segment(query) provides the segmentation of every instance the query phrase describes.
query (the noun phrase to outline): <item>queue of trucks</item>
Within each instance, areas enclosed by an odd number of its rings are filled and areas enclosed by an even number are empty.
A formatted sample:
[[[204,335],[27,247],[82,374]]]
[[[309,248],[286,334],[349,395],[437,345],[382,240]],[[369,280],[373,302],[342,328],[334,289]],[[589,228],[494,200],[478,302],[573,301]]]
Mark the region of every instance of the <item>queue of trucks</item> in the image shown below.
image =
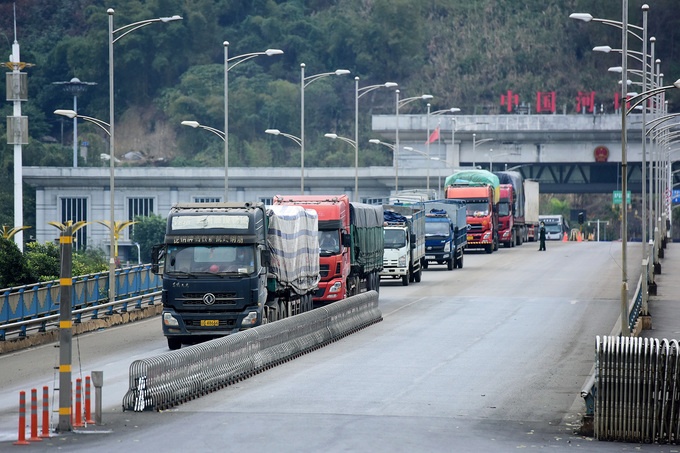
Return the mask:
[[[434,264],[447,266],[448,270],[463,268],[464,254],[467,247],[483,248],[488,254],[497,249],[500,242],[520,245],[531,238],[538,221],[538,184],[513,177],[508,184],[500,184],[498,176],[483,170],[456,171],[446,179],[445,199],[435,200],[433,194],[420,191],[397,194],[385,206],[351,202],[346,195],[276,195],[270,207],[258,202],[224,203],[182,203],[174,205],[168,216],[164,242],[152,248],[152,272],[162,275],[162,328],[170,349],[233,333],[292,316],[367,291],[379,291],[381,279],[400,279],[403,286],[421,281],[423,270]]]

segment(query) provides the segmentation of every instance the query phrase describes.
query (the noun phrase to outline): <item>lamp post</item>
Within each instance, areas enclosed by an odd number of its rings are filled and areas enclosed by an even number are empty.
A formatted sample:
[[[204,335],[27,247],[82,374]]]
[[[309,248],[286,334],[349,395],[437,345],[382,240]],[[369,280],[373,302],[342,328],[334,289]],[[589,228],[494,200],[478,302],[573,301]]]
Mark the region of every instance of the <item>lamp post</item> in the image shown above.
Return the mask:
[[[268,49],[264,51],[244,54],[229,58],[228,53],[229,41],[223,41],[224,53],[224,133],[224,137],[222,137],[224,141],[224,147],[225,173],[224,178],[225,184],[225,194],[224,198],[225,202],[228,201],[228,165],[229,143],[228,136],[229,132],[228,109],[228,72],[240,63],[261,55],[270,56],[283,54],[283,51],[279,49]],[[230,67],[229,62],[234,62]]]
[[[265,133],[278,136],[279,135],[280,135],[289,139],[293,141],[300,146],[302,153],[303,143],[300,137],[295,136],[291,134],[285,133],[282,132],[277,129],[266,129]],[[301,195],[304,195],[304,191],[302,191]]]
[[[301,131],[299,140],[301,148],[301,195],[304,195],[304,158],[305,150],[304,139],[305,135],[304,130],[305,118],[304,114],[305,110],[304,106],[305,98],[304,93],[307,86],[316,80],[333,75],[343,75],[350,74],[350,71],[345,69],[338,69],[331,72],[327,72],[309,76],[305,76],[305,64],[301,62],[301,75],[300,79],[301,95]]]
[[[400,90],[395,90],[396,99],[395,104],[396,121],[395,130],[395,139],[394,156],[396,168],[395,192],[398,191],[398,171],[399,149],[399,111],[401,107],[407,104],[416,100],[428,100],[433,98],[433,96],[428,94],[423,94],[423,95],[400,99]],[[429,135],[428,138],[429,141]]]
[[[355,136],[354,140],[355,154],[355,176],[354,199],[355,203],[359,201],[358,188],[358,161],[359,149],[358,145],[359,141],[358,134],[358,119],[359,115],[358,102],[360,98],[369,92],[381,88],[387,88],[396,87],[399,85],[394,82],[387,82],[383,84],[372,85],[359,88],[359,79],[358,75],[355,79]]]
[[[67,82],[53,82],[53,85],[62,85],[65,91],[73,95],[73,111],[78,112],[77,103],[77,96],[82,93],[90,86],[97,85],[93,82],[81,82],[78,78],[74,78]],[[77,119],[73,116],[73,167],[78,168],[78,142]]]
[[[110,151],[110,179],[109,183],[110,199],[110,248],[109,271],[109,300],[112,304],[115,300],[116,291],[115,284],[115,252],[114,248],[115,240],[115,188],[114,184],[115,180],[114,176],[115,148],[115,129],[114,106],[114,60],[113,45],[126,35],[136,30],[156,22],[165,23],[181,20],[182,16],[176,15],[169,17],[163,17],[135,22],[115,29],[113,20],[115,11],[112,7],[107,10],[108,18],[108,49],[109,63],[108,67],[109,77],[109,131],[110,139],[109,143]]]
[[[358,146],[357,142],[353,140],[346,137],[339,136],[334,133],[325,133],[324,136],[331,139],[337,139],[345,142],[351,145],[354,149],[355,153],[355,191],[354,198],[355,202],[358,202],[357,190],[358,184],[358,160],[356,157],[358,154]]]
[[[476,140],[476,133],[473,133],[473,140],[472,161],[472,168],[476,167],[476,161],[475,163],[476,155],[476,146],[485,143],[490,142],[494,140],[493,138],[488,138],[480,140]]]
[[[383,142],[378,139],[371,139],[370,138],[369,143],[375,144],[379,144],[387,147],[392,150],[394,156],[395,154],[396,156],[396,146],[385,142]],[[396,165],[395,168],[395,194],[398,190],[398,165]]]
[[[455,113],[460,112],[460,108],[451,107],[453,108],[438,110],[431,113],[431,104],[427,102],[427,143],[427,158],[430,159],[430,116],[439,115],[445,113]],[[427,190],[429,193],[429,181],[430,177],[429,172],[429,166],[428,164],[427,175]],[[453,146],[453,132],[452,134],[452,148]],[[452,127],[453,129],[453,122]]]

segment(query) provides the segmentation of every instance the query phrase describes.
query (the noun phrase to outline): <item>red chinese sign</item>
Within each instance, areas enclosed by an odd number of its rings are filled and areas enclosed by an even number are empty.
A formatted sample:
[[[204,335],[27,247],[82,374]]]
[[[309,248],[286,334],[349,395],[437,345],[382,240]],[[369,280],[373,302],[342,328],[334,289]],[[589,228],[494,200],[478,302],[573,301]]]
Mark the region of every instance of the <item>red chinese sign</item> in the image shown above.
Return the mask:
[[[588,113],[593,113],[594,106],[595,102],[595,91],[587,92],[583,92],[579,91],[576,100],[576,111],[580,113],[584,110]]]
[[[556,109],[556,91],[546,92],[542,92],[538,91],[536,95],[536,113],[555,113]]]
[[[505,106],[508,113],[511,113],[515,107],[519,105],[519,95],[515,94],[509,89],[505,95],[501,95],[500,104],[501,106]]]

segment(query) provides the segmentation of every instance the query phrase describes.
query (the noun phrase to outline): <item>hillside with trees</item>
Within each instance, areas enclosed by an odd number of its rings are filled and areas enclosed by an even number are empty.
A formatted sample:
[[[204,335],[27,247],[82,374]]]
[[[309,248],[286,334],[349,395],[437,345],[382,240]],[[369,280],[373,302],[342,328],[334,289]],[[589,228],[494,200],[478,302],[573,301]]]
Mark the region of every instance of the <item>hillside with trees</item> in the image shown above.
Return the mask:
[[[305,89],[306,164],[310,166],[353,166],[353,153],[347,146],[329,147],[326,131],[352,137],[354,125],[354,76],[360,77],[361,86],[396,81],[404,96],[432,93],[432,110],[459,106],[464,114],[501,113],[500,96],[510,91],[534,111],[537,91],[556,93],[557,112],[574,113],[578,91],[596,92],[595,104],[610,112],[619,77],[606,69],[620,64],[620,55],[591,52],[596,44],[621,48],[621,30],[603,24],[578,22],[568,18],[571,12],[589,12],[595,17],[621,21],[621,1],[557,0],[244,0],[120,0],[108,3],[97,0],[21,0],[16,2],[0,0],[0,41],[9,55],[14,38],[13,9],[16,5],[16,31],[23,61],[28,63],[29,100],[21,106],[29,121],[30,144],[24,147],[23,165],[72,166],[72,122],[51,113],[58,108],[72,108],[73,96],[54,83],[73,79],[97,83],[78,97],[79,113],[108,121],[108,7],[115,8],[114,29],[144,19],[180,14],[184,20],[141,28],[114,44],[115,80],[116,156],[124,165],[223,166],[223,145],[215,136],[179,125],[183,119],[222,129],[224,122],[224,41],[229,41],[230,57],[277,47],[284,55],[254,58],[229,71],[229,133],[231,166],[299,166],[299,151],[294,143],[263,134],[268,127],[300,135],[300,64],[305,63],[307,76],[341,68],[351,70],[350,76],[324,78]],[[656,53],[668,82],[680,78],[680,15],[676,14],[677,0],[649,0],[649,36],[656,36]],[[361,102],[360,129],[369,131],[371,114],[394,113],[394,93],[390,90],[374,90]],[[99,157],[108,152],[106,136],[90,123],[79,124],[79,140],[89,142],[88,158],[80,166],[107,165]],[[4,173],[0,172],[0,206],[12,206],[12,147],[6,144],[5,121],[0,122]],[[389,154],[365,150],[359,165],[389,165]],[[629,0],[629,23],[642,25],[641,1]],[[0,224],[12,225],[11,208],[0,211]],[[680,95],[668,95],[671,112],[679,108]],[[423,105],[408,104],[403,113],[423,113]],[[2,116],[12,116],[12,103],[1,103]],[[631,37],[630,50],[640,50],[639,42]],[[26,200],[24,211],[32,216],[31,199]]]

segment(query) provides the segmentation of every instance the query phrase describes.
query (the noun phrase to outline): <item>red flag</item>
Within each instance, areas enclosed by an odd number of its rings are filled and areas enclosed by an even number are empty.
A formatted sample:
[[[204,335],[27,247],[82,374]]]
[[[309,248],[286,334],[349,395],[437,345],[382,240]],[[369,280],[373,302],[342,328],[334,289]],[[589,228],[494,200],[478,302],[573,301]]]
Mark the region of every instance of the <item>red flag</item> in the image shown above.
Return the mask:
[[[439,139],[439,125],[431,134],[427,143],[433,143]]]

